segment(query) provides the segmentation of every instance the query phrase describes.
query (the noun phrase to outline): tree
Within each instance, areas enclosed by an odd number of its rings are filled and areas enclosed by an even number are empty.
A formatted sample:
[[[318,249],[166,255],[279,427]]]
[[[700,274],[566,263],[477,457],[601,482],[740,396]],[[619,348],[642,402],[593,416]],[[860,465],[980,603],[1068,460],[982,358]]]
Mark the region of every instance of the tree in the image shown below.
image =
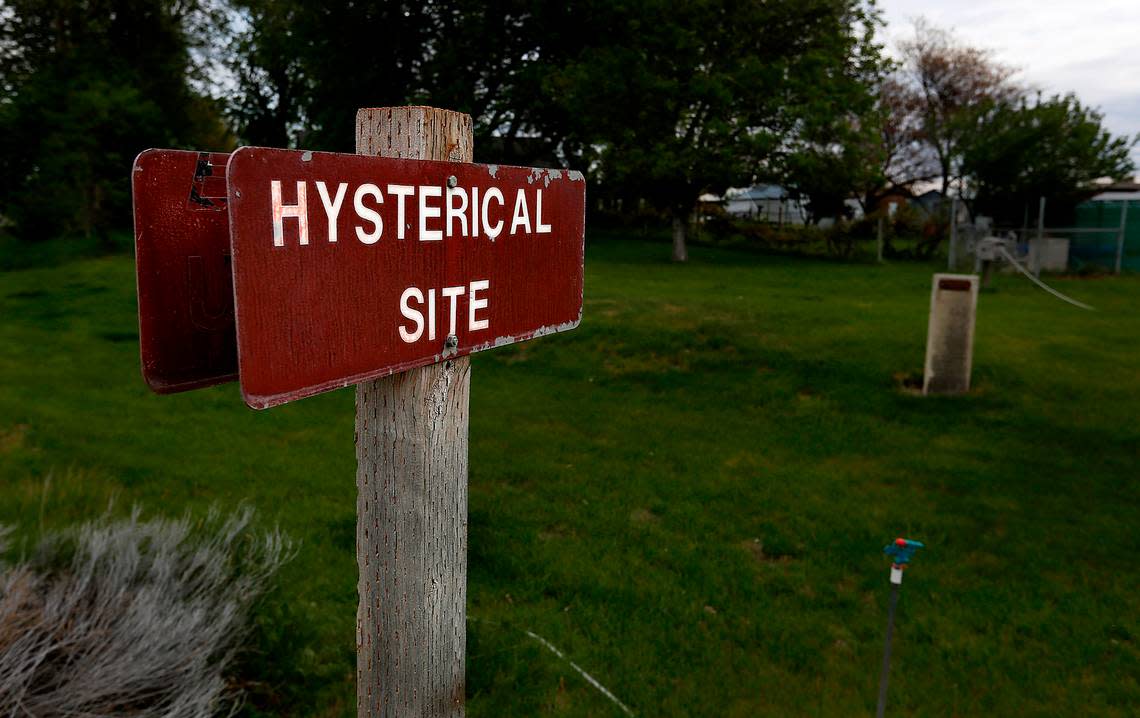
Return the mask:
[[[287,147],[293,145],[308,95],[308,84],[303,65],[303,54],[297,50],[303,46],[293,28],[298,27],[302,6],[294,2],[269,0],[254,0],[238,3],[235,9],[237,17],[228,19],[229,41],[223,44],[224,64],[235,81],[229,91],[227,112],[239,136],[248,144],[275,147]],[[242,28],[240,32],[233,29],[234,23]]]
[[[539,105],[543,100],[540,77],[531,71],[538,58],[555,58],[561,43],[570,42],[578,26],[574,4],[549,3],[532,0],[453,0],[430,7],[431,34],[418,75],[415,96],[417,100],[470,113],[475,121],[476,150],[483,158],[496,145],[502,145],[495,161],[511,161],[510,152],[513,140],[523,134],[531,135],[548,149],[556,140],[553,135],[535,137],[535,116],[542,111]]]
[[[133,155],[149,146],[207,145],[225,140],[226,134],[210,101],[192,91],[188,83],[189,45],[184,28],[196,4],[158,0],[135,0],[127,3],[96,0],[13,0],[0,15],[0,82],[5,94],[0,111],[0,213],[15,221],[22,237],[43,238],[66,232],[105,236],[106,229],[129,223],[129,183],[125,181]]]
[[[795,132],[787,143],[792,149],[784,159],[782,179],[799,196],[806,199],[810,220],[816,222],[825,217],[842,218],[847,212],[847,199],[880,191],[886,184],[895,160],[896,115],[885,101],[884,80],[894,65],[881,55],[871,32],[866,31],[841,82],[831,84],[830,91],[801,113]]]
[[[778,177],[781,160],[792,150],[788,140],[806,115],[835,112],[857,83],[864,62],[878,59],[878,49],[871,40],[878,16],[859,0],[810,0],[798,3],[735,3],[715,0],[681,3],[660,0],[642,0],[637,2],[598,4],[577,54],[544,64],[547,92],[580,146],[600,148],[597,176],[610,190],[643,197],[672,216],[675,260],[685,261],[687,221],[700,194],[754,181],[758,176]]]
[[[971,136],[987,114],[1002,104],[1016,100],[1024,92],[1011,81],[1014,70],[995,61],[989,51],[963,44],[949,32],[935,27],[920,19],[916,24],[914,38],[901,43],[902,67],[891,85],[884,87],[885,95],[897,114],[894,120],[903,132],[901,138],[912,153],[905,160],[917,168],[925,165],[923,150],[932,152],[944,198],[954,183],[960,185],[959,164],[963,142]]]
[[[545,67],[580,47],[590,2],[548,3],[537,0],[455,0],[427,3],[373,3],[321,6],[294,0],[237,0],[238,21],[232,24],[229,66],[239,82],[229,89],[230,111],[243,137],[250,142],[282,145],[300,142],[317,149],[351,149],[353,115],[359,106],[426,104],[467,112],[475,119],[476,150],[481,159],[526,161],[527,157],[511,157],[512,139],[522,136],[554,155],[567,135],[544,88]]]
[[[1002,104],[963,143],[961,170],[966,177],[973,211],[1009,221],[1019,221],[1023,207],[1035,205],[1039,197],[1049,197],[1051,209],[1063,211],[1070,209],[1089,193],[1095,180],[1104,177],[1119,179],[1130,176],[1136,168],[1129,154],[1140,138],[1115,137],[1103,127],[1101,113],[1082,105],[1073,94]]]
[[[477,146],[496,152],[495,160],[528,161],[511,149],[523,143],[591,172],[591,185],[606,194],[649,200],[674,217],[677,258],[684,259],[686,223],[700,192],[748,183],[760,176],[776,178],[783,159],[795,149],[789,140],[806,117],[842,113],[867,94],[866,69],[880,62],[880,48],[872,41],[879,17],[863,0],[811,0],[801,3],[733,3],[722,0],[676,3],[665,0],[581,0],[566,4],[524,0],[454,0],[445,3],[324,6],[291,1],[243,0],[238,7],[248,32],[237,40],[236,69],[241,80],[231,106],[244,135],[297,141],[303,131],[305,146],[323,149],[349,149],[352,114],[358,106],[420,102],[471,112],[476,121]]]
[[[796,196],[806,199],[810,222],[815,223],[826,217],[842,218],[846,211],[846,202],[860,187],[870,183],[868,176],[874,174],[874,167],[861,151],[869,145],[859,138],[860,127],[838,127],[826,139],[806,144],[788,157],[785,163],[784,178]]]
[[[865,129],[861,136],[866,145],[862,151],[868,163],[858,190],[865,211],[873,211],[882,197],[897,191],[912,194],[914,185],[938,177],[939,169],[936,156],[923,142],[921,115],[917,110],[921,105],[921,98],[907,90],[894,74],[885,74],[879,78],[875,91],[875,101],[871,112],[861,118]]]
[[[361,107],[403,105],[417,93],[420,74],[433,33],[433,13],[446,13],[450,4],[400,2],[312,3],[301,0],[237,0],[234,4],[238,17],[231,46],[231,68],[240,81],[229,93],[230,110],[244,139],[278,145],[299,144],[319,150],[352,151],[356,110]]]

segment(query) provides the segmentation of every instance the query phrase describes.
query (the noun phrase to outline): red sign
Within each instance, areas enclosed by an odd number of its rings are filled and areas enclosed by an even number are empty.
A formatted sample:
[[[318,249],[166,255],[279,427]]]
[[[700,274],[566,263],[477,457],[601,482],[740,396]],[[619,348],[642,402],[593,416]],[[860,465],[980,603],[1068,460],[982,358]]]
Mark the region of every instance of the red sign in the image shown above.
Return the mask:
[[[264,408],[343,386],[577,326],[581,317],[583,278],[585,182],[578,172],[256,148],[241,148],[231,156],[227,170],[239,366],[243,397],[252,408]]]
[[[141,360],[144,378],[155,392],[170,393],[208,386],[237,379],[237,355],[234,325],[225,167],[230,155],[176,150],[146,150],[136,158],[132,172]]]

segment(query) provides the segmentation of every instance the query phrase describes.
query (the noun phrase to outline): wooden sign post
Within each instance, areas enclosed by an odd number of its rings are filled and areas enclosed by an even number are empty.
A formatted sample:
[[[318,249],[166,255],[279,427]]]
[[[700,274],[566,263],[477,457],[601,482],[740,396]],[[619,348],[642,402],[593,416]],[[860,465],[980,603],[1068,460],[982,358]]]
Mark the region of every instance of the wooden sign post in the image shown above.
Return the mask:
[[[356,402],[358,612],[357,617],[357,703],[359,717],[416,716],[460,716],[464,715],[466,624],[469,358],[463,356],[357,385]],[[473,143],[471,117],[428,107],[362,109],[357,114],[356,153],[399,158],[472,162]]]
[[[357,116],[356,155],[245,147],[228,155],[152,149],[136,157],[133,179],[143,377],[161,394],[239,380],[245,403],[258,410],[356,384],[358,619],[358,714],[363,717],[458,717],[464,715],[466,622],[469,354],[574,328],[582,317],[585,181],[577,171],[472,164],[472,120],[465,114],[424,107],[361,109]]]

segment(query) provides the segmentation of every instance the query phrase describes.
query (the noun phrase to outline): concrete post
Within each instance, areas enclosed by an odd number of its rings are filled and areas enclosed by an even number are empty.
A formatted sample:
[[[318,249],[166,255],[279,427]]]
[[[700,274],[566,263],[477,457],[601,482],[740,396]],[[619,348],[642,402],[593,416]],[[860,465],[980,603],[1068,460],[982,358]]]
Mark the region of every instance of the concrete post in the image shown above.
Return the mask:
[[[979,280],[977,276],[939,273],[933,276],[923,387],[923,394],[956,394],[969,392],[971,378],[973,342]]]

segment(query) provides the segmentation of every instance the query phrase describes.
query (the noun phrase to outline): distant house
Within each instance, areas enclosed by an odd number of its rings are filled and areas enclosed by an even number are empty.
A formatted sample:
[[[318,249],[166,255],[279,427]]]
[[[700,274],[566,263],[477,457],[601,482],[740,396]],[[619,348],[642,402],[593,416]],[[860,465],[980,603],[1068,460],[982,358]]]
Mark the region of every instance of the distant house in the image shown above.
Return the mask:
[[[892,188],[879,198],[875,205],[874,210],[892,216],[897,212],[899,207],[912,207],[928,217],[938,214],[944,203],[949,203],[949,198],[944,198],[938,189],[930,189],[920,194],[913,194],[905,188]]]
[[[881,212],[890,216],[894,216],[899,206],[904,206],[908,205],[911,199],[911,195],[901,189],[895,188],[888,191],[877,199],[873,211]]]
[[[1140,183],[1133,181],[1121,181],[1101,185],[1097,188],[1101,191],[1090,200],[1092,201],[1105,201],[1140,200]]]
[[[1101,191],[1090,199],[1091,202],[1109,202],[1132,201],[1140,200],[1140,183],[1132,181],[1125,181],[1123,182],[1117,182],[1099,187]]]
[[[732,216],[745,217],[782,224],[805,224],[808,214],[801,200],[790,198],[786,189],[778,185],[768,184],[761,184],[743,188],[728,188],[722,201],[725,211]]]
[[[911,205],[923,211],[928,215],[933,215],[938,211],[942,204],[943,198],[940,191],[932,189],[914,197],[909,201]]]

